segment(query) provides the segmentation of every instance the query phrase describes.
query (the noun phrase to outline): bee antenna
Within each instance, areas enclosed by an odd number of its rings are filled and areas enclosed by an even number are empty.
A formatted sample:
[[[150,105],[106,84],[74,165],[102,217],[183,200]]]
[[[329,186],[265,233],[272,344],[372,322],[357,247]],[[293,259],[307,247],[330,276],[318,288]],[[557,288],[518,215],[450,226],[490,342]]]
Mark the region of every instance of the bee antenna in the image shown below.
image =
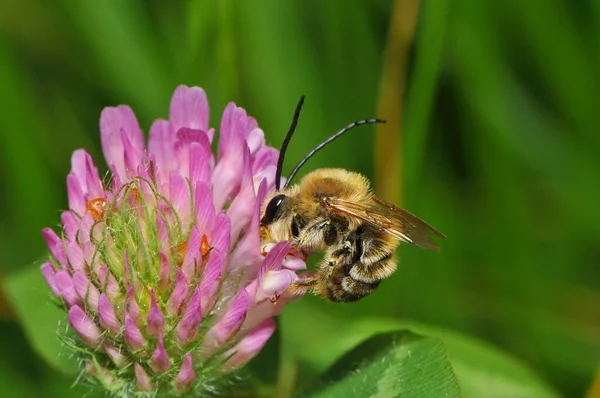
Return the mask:
[[[283,142],[281,147],[276,170],[275,183],[276,191],[280,191],[280,183],[284,159],[287,147],[295,131],[303,104],[304,103],[305,95],[302,95],[296,107],[291,125]]]
[[[386,120],[382,119],[372,118],[373,119],[368,119],[356,121],[352,123],[340,130],[317,146],[301,159],[289,175],[284,188],[287,187],[299,170],[308,160],[320,150],[339,137],[348,131],[358,126],[367,124],[380,123],[386,123]]]

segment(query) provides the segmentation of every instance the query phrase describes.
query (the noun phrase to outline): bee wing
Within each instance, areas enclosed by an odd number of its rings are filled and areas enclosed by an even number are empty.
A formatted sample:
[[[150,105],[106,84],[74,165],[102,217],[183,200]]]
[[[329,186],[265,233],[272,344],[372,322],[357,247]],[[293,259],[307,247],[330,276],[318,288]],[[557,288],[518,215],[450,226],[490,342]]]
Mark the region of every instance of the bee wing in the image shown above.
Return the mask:
[[[432,237],[434,235],[440,238],[445,238],[446,236],[416,216],[394,205],[373,196],[370,201],[364,203],[350,202],[339,199],[330,199],[326,205],[335,211],[356,217],[390,235],[400,240],[423,248],[429,250],[438,251],[439,247]]]

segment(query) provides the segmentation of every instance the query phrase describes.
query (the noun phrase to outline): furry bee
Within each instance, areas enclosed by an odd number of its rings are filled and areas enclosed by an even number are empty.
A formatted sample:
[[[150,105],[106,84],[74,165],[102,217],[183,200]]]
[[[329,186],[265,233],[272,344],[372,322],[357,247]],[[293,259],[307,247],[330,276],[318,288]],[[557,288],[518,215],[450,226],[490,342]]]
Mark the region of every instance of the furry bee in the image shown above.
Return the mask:
[[[264,242],[291,241],[295,249],[306,255],[318,251],[324,251],[324,256],[316,272],[293,283],[288,289],[291,293],[309,290],[333,302],[352,302],[370,294],[380,285],[380,281],[390,276],[396,269],[395,251],[401,241],[430,250],[440,250],[432,235],[445,239],[445,235],[414,215],[378,198],[371,193],[368,179],[358,173],[336,168],[318,169],[306,175],[297,185],[289,186],[290,182],[302,165],[319,150],[357,125],[386,122],[380,119],[368,119],[352,123],[316,147],[300,161],[290,174],[284,188],[280,191],[281,169],[287,146],[295,130],[304,98],[303,96],[297,106],[292,125],[281,147],[276,176],[276,192],[266,200],[261,221],[261,234]]]

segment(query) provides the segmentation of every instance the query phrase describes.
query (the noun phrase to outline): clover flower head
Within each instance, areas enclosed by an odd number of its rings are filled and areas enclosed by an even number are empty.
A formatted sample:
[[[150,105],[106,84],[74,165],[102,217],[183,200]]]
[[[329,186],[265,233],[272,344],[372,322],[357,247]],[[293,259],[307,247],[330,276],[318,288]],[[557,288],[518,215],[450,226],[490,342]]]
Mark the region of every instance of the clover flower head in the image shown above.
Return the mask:
[[[283,294],[288,285],[297,279],[296,271],[306,266],[291,254],[289,242],[281,242],[269,247],[266,254],[261,249],[259,222],[262,200],[273,189],[278,151],[266,145],[263,131],[244,110],[231,103],[224,110],[220,126],[217,155],[211,149],[215,132],[209,125],[209,109],[206,96],[202,88],[179,86],[172,97],[169,120],[156,120],[151,126],[147,147],[135,114],[125,105],[103,109],[100,119],[102,149],[110,169],[110,182],[103,183],[90,155],[83,150],[74,151],[67,181],[69,209],[61,214],[62,230],[60,235],[48,227],[42,231],[52,257],[40,267],[42,274],[54,294],[64,304],[70,324],[84,350],[84,371],[100,385],[111,391],[147,395],[170,393],[181,394],[212,388],[217,380],[241,367],[260,351],[275,329],[274,317],[293,297]]]

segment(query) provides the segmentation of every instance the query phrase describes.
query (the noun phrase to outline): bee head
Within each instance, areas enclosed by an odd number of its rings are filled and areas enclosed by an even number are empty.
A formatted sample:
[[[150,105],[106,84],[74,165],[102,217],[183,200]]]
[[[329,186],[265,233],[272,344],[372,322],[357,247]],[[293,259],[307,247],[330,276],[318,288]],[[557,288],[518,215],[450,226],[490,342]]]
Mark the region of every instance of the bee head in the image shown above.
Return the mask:
[[[270,224],[279,219],[282,214],[283,205],[287,199],[287,195],[280,194],[272,198],[267,205],[265,211],[264,216],[262,217],[260,222],[261,226],[265,226]]]

